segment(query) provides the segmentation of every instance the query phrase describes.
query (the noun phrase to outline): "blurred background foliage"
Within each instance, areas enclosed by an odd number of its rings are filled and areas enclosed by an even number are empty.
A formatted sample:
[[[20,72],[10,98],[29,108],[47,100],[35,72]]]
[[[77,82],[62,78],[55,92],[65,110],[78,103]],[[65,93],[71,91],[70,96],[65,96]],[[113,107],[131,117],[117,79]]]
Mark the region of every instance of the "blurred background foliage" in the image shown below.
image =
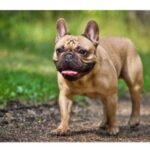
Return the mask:
[[[100,36],[110,36],[108,35],[117,36],[125,36],[131,38],[135,44],[137,48],[137,50],[141,55],[144,66],[144,87],[143,92],[149,92],[150,88],[150,76],[149,78],[150,70],[149,68],[150,62],[150,11],[0,11],[0,103],[5,104],[9,100],[13,99],[30,100],[34,102],[43,102],[54,99],[58,98],[58,92],[56,72],[55,68],[52,62],[52,56],[54,48],[56,31],[55,26],[56,20],[61,17],[65,18],[68,23],[69,28],[69,32],[76,35],[82,33],[86,24],[87,20],[93,19],[97,21],[100,27]],[[127,89],[127,88],[123,81],[119,81],[119,89],[120,93],[124,93]]]

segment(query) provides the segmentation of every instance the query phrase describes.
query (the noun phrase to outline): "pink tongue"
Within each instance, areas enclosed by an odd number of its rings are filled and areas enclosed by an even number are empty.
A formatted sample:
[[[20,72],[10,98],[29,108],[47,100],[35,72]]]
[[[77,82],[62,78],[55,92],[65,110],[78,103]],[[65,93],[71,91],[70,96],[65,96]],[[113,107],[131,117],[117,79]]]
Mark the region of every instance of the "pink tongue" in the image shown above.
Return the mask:
[[[72,75],[77,75],[79,73],[77,71],[67,70],[63,71],[62,70],[62,74],[67,75],[74,76]]]

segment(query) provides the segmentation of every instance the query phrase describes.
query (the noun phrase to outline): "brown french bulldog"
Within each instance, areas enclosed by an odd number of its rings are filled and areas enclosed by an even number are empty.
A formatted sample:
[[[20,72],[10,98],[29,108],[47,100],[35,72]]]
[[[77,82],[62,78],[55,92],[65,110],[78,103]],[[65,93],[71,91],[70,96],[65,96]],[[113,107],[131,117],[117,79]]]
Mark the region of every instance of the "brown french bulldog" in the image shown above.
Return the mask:
[[[61,122],[59,126],[55,131],[55,133],[60,134],[66,133],[69,128],[69,121],[72,103],[73,95],[84,95],[90,97],[101,98],[103,106],[103,119],[101,123],[100,127],[106,129],[110,135],[116,135],[119,131],[118,124],[116,118],[117,103],[118,99],[117,95],[118,87],[118,79],[120,78],[124,79],[127,84],[129,88],[130,93],[132,102],[132,112],[130,117],[129,124],[132,127],[137,126],[140,121],[140,106],[141,94],[143,79],[143,69],[141,60],[132,42],[128,38],[120,37],[99,37],[99,28],[97,23],[92,20],[87,23],[84,33],[78,36],[70,35],[68,31],[66,23],[64,19],[60,18],[57,22],[57,32],[55,49],[53,57],[53,60],[56,66],[57,70],[59,90],[60,90],[59,97],[59,104],[61,115]]]

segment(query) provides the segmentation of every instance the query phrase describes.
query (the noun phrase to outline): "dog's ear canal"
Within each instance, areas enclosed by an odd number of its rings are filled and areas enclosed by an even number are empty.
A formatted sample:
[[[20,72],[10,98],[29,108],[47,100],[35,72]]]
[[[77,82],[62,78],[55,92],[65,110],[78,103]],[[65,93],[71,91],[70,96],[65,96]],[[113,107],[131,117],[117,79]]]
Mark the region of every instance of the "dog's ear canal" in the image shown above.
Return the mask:
[[[68,33],[67,29],[67,25],[66,21],[62,18],[61,18],[57,20],[56,25],[57,34],[56,37],[56,42],[61,38]]]
[[[92,20],[87,23],[87,24],[83,35],[93,42],[94,45],[97,46],[99,42],[99,29],[98,24],[94,21]]]

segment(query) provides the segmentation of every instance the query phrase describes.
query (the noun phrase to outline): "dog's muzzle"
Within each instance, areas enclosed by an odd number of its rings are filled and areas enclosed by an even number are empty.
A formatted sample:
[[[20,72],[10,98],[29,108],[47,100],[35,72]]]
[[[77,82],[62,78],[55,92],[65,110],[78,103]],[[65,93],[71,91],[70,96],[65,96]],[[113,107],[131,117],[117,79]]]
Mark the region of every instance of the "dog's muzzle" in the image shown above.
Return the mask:
[[[74,57],[73,54],[69,53],[67,53],[64,58],[66,60],[64,61],[68,63],[72,61]]]

